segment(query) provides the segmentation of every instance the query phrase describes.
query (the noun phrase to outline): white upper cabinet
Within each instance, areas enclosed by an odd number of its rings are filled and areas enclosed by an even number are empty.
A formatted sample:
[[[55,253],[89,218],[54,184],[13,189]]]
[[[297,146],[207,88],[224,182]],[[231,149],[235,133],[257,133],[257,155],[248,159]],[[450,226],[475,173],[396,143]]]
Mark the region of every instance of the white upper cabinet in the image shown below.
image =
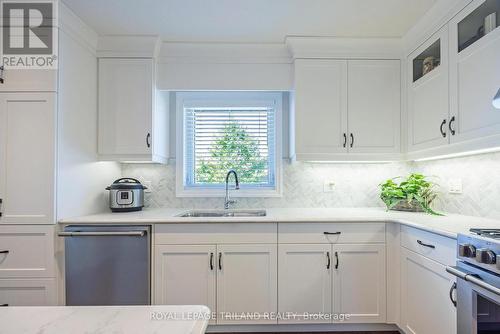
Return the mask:
[[[98,91],[99,131],[98,152],[101,160],[166,162],[168,157],[168,101],[163,100],[169,97],[167,93],[156,92],[154,80],[155,76],[154,58],[139,59],[121,58],[99,58]]]
[[[449,114],[448,73],[448,30],[445,26],[414,51],[407,59],[408,88],[408,148],[410,152],[448,144],[449,138],[448,130]]]
[[[500,88],[500,30],[496,27],[485,27],[484,20],[487,15],[496,12],[498,26],[500,11],[500,2],[491,0],[475,0],[450,21],[450,52],[451,64],[450,75],[451,89],[450,93],[452,130],[451,142],[456,142],[494,135],[500,135],[500,111],[491,106],[493,98]]]
[[[55,128],[56,118],[55,93],[1,93],[0,98],[0,197],[2,201],[0,205],[0,223],[9,224],[53,224],[55,207],[55,166],[56,132]]]
[[[347,60],[330,60],[296,59],[295,64],[295,144],[297,160],[324,160],[333,159],[336,153],[347,153]]]
[[[394,159],[400,151],[400,95],[401,85],[399,60],[335,60],[313,59],[295,59],[295,107],[292,119],[295,151],[295,159],[304,161],[319,160],[319,161],[359,159],[366,160],[377,160]]]
[[[349,140],[349,152],[360,153],[400,153],[400,118],[401,102],[400,95],[401,87],[400,60],[348,60],[348,118]]]

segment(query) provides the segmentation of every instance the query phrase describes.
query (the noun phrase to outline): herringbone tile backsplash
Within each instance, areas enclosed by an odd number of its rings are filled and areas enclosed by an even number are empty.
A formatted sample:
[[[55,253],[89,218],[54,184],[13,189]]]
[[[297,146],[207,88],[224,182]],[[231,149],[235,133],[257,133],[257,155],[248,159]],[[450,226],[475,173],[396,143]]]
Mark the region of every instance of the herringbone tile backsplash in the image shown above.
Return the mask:
[[[440,185],[440,198],[435,205],[437,209],[445,212],[488,217],[500,219],[500,152],[467,157],[425,162],[378,164],[345,164],[283,163],[283,196],[278,198],[238,198],[238,206],[244,208],[287,207],[369,207],[384,206],[379,197],[379,184],[388,178],[406,175],[412,171],[421,172],[429,176]],[[142,181],[151,181],[152,192],[146,194],[146,207],[201,208],[222,208],[223,198],[176,198],[175,193],[175,165],[133,164],[122,164],[123,176],[138,178]],[[463,184],[463,194],[448,194],[448,181],[459,178]],[[323,184],[325,180],[335,181],[335,190],[331,192],[323,192]]]

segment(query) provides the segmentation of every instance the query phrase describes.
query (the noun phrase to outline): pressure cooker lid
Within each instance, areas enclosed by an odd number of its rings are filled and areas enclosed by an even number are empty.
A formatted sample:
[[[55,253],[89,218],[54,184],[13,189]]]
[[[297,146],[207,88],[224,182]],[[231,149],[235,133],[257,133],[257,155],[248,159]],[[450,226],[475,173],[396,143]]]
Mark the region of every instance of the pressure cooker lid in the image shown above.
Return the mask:
[[[147,187],[143,186],[137,179],[131,178],[120,178],[115,181],[109,186],[105,189],[107,190],[126,189],[126,190],[139,189],[147,189]]]

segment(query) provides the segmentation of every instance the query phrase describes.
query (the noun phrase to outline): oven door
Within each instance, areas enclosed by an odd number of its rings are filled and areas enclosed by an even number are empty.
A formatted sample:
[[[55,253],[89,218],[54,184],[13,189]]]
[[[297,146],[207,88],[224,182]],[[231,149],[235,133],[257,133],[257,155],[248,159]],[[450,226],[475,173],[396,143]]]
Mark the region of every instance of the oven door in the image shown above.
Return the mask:
[[[457,282],[457,324],[458,334],[487,334],[500,333],[500,276],[497,275],[459,261],[456,267],[448,267],[446,271],[458,277]]]

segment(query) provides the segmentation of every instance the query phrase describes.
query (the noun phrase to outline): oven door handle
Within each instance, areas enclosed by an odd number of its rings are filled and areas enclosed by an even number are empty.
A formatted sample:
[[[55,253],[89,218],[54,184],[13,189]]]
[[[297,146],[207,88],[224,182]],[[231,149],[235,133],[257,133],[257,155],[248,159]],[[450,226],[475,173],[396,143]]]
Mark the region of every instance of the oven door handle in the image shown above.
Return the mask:
[[[454,266],[453,267],[449,266],[445,268],[447,272],[465,281],[469,282],[490,292],[497,295],[498,296],[500,296],[500,288],[498,288],[485,282],[479,277],[476,275],[463,271],[458,268]]]

